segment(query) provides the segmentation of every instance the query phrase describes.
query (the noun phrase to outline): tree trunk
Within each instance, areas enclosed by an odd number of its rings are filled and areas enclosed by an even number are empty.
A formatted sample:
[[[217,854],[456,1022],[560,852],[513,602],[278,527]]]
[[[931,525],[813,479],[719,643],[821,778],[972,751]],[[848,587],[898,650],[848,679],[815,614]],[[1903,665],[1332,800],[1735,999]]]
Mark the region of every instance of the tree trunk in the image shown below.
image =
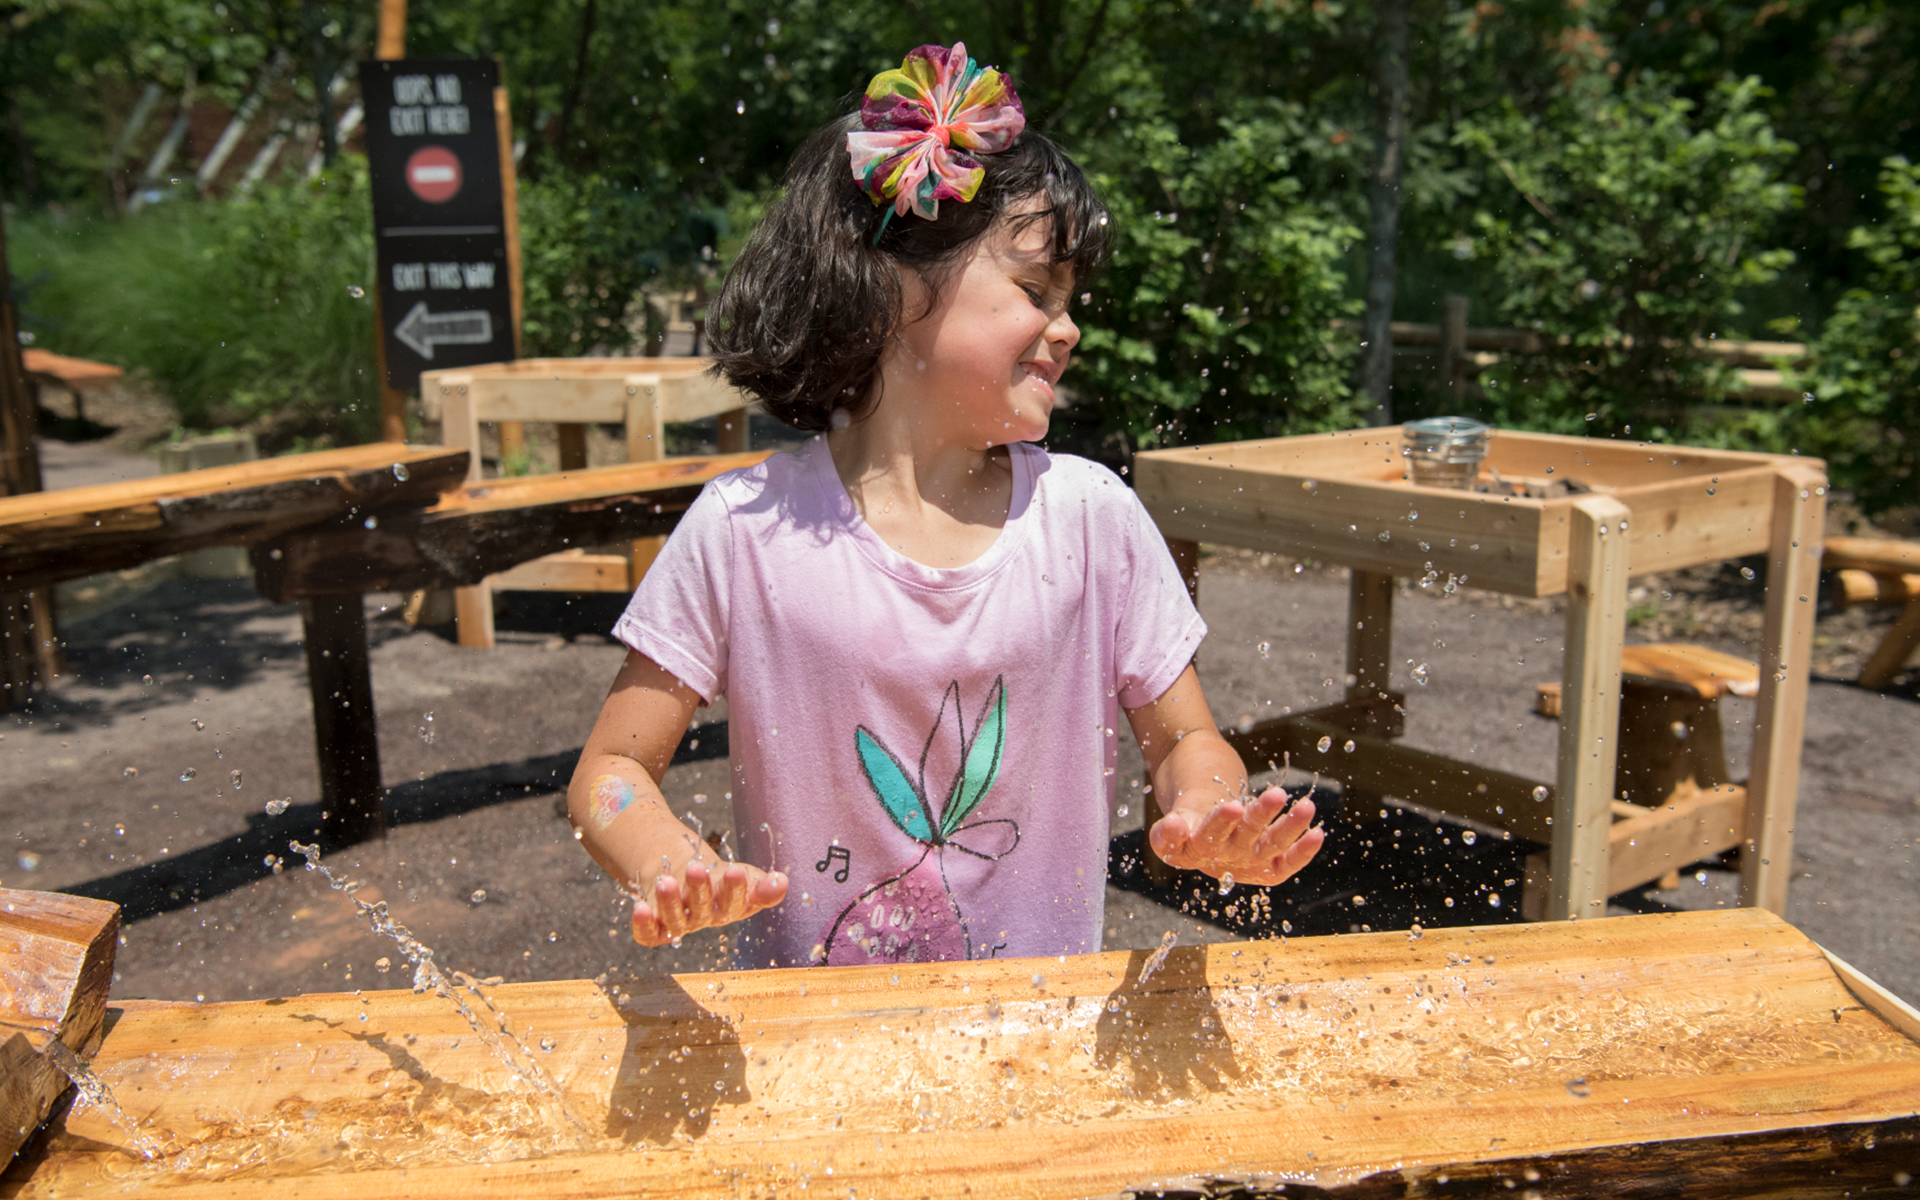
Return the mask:
[[[1369,246],[1361,387],[1371,401],[1368,421],[1375,426],[1393,424],[1392,381],[1393,347],[1391,329],[1396,280],[1396,253],[1408,87],[1409,0],[1377,0],[1379,17],[1375,87],[1378,104],[1378,148],[1375,171],[1370,190]]]

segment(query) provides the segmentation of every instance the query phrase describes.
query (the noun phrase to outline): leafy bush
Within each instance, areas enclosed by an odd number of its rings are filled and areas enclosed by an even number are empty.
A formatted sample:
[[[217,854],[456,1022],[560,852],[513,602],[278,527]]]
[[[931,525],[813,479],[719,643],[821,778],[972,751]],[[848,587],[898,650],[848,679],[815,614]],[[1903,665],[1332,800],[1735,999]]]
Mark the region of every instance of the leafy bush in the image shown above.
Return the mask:
[[[1847,291],[1809,349],[1809,365],[1795,380],[1815,398],[1794,414],[1792,424],[1803,449],[1826,456],[1834,484],[1853,489],[1864,508],[1873,513],[1920,499],[1920,308],[1920,167],[1900,156],[1885,160],[1879,186],[1888,211],[1881,223],[1853,228],[1848,244],[1868,260],[1868,287]]]
[[[1504,183],[1487,189],[1492,203],[1476,214],[1472,252],[1496,278],[1500,318],[1541,334],[1542,351],[1506,362],[1486,376],[1489,414],[1500,423],[1565,432],[1613,433],[1633,424],[1642,438],[1700,437],[1689,408],[1726,395],[1728,375],[1693,350],[1694,339],[1733,331],[1741,316],[1739,289],[1768,281],[1793,259],[1790,251],[1766,248],[1772,225],[1795,203],[1796,189],[1779,180],[1780,165],[1795,147],[1776,138],[1756,103],[1762,92],[1755,80],[1722,84],[1699,111],[1661,78],[1646,74],[1622,85],[1594,69],[1565,86],[1538,118],[1523,113],[1509,100],[1492,113],[1463,124],[1458,135]]]
[[[1087,158],[1117,225],[1114,258],[1079,315],[1082,365],[1074,385],[1097,403],[1106,429],[1124,432],[1133,448],[1308,432],[1360,424],[1348,377],[1351,349],[1328,338],[1332,318],[1356,312],[1338,265],[1359,232],[1329,208],[1309,202],[1294,168],[1328,138],[1314,137],[1300,105],[1255,99],[1220,122],[1217,139],[1201,146],[1183,142],[1171,121],[1136,116],[1090,147]]]
[[[23,285],[23,322],[46,348],[141,369],[174,406],[184,427],[202,429],[264,421],[269,443],[341,444],[370,440],[378,428],[378,391],[375,379],[371,287],[373,269],[370,206],[364,163],[344,159],[340,168],[315,180],[261,188],[250,196],[217,203],[169,203],[114,222],[69,223],[43,217],[20,224],[16,268]]]

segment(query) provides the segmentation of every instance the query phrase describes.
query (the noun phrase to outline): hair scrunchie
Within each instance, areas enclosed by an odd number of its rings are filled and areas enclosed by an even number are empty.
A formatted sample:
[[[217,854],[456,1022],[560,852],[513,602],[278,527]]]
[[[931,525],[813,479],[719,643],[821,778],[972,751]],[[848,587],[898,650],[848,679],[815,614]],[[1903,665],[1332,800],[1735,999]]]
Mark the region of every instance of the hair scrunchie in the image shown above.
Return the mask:
[[[861,106],[862,129],[846,135],[854,181],[878,204],[893,202],[887,220],[910,211],[927,220],[937,219],[940,200],[972,201],[986,172],[972,153],[990,154],[1007,150],[1025,127],[1024,110],[1004,72],[980,67],[968,56],[963,42],[949,49],[929,44],[909,52],[899,69],[878,73],[867,87]]]

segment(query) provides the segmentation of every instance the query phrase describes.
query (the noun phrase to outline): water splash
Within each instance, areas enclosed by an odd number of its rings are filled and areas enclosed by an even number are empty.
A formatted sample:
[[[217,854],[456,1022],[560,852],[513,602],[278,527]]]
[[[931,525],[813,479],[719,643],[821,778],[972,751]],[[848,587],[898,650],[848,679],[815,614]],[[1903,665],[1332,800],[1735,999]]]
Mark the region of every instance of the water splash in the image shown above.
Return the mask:
[[[141,1159],[151,1162],[166,1152],[166,1145],[141,1128],[139,1124],[117,1101],[109,1085],[98,1076],[61,1041],[54,1037],[41,1053],[72,1082],[83,1098],[127,1134],[133,1149]]]
[[[1143,986],[1164,964],[1168,956],[1178,941],[1177,932],[1167,929],[1160,944],[1152,953],[1144,965],[1135,986]]]
[[[292,841],[290,847],[305,859],[307,871],[318,870],[334,890],[343,892],[376,933],[394,940],[407,960],[415,965],[414,992],[430,991],[448,1001],[498,1060],[516,1077],[535,1091],[548,1096],[583,1141],[588,1135],[588,1128],[573,1108],[562,1089],[541,1066],[530,1048],[512,1034],[506,1014],[496,1007],[482,989],[482,982],[463,972],[443,972],[434,960],[434,951],[417,939],[408,928],[392,919],[384,900],[370,904],[355,895],[361,884],[338,876],[320,862],[320,846]],[[459,995],[462,988],[475,997],[485,1017]]]

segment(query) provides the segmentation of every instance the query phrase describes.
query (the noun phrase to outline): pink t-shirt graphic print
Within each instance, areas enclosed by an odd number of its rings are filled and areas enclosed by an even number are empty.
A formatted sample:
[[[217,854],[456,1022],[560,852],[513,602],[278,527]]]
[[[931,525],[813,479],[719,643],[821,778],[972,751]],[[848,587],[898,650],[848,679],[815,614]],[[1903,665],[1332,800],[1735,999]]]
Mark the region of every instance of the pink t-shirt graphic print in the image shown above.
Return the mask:
[[[1104,467],[1022,445],[1012,446],[1013,496],[1007,523],[986,555],[958,569],[929,568],[888,548],[854,510],[820,438],[800,449],[714,481],[696,502],[639,588],[615,634],[709,699],[727,697],[734,817],[746,858],[790,874],[788,900],[739,927],[739,966],[870,963],[1094,952],[1100,947],[1119,710],[1155,700],[1183,670],[1206,632],[1157,531],[1131,492]]]

